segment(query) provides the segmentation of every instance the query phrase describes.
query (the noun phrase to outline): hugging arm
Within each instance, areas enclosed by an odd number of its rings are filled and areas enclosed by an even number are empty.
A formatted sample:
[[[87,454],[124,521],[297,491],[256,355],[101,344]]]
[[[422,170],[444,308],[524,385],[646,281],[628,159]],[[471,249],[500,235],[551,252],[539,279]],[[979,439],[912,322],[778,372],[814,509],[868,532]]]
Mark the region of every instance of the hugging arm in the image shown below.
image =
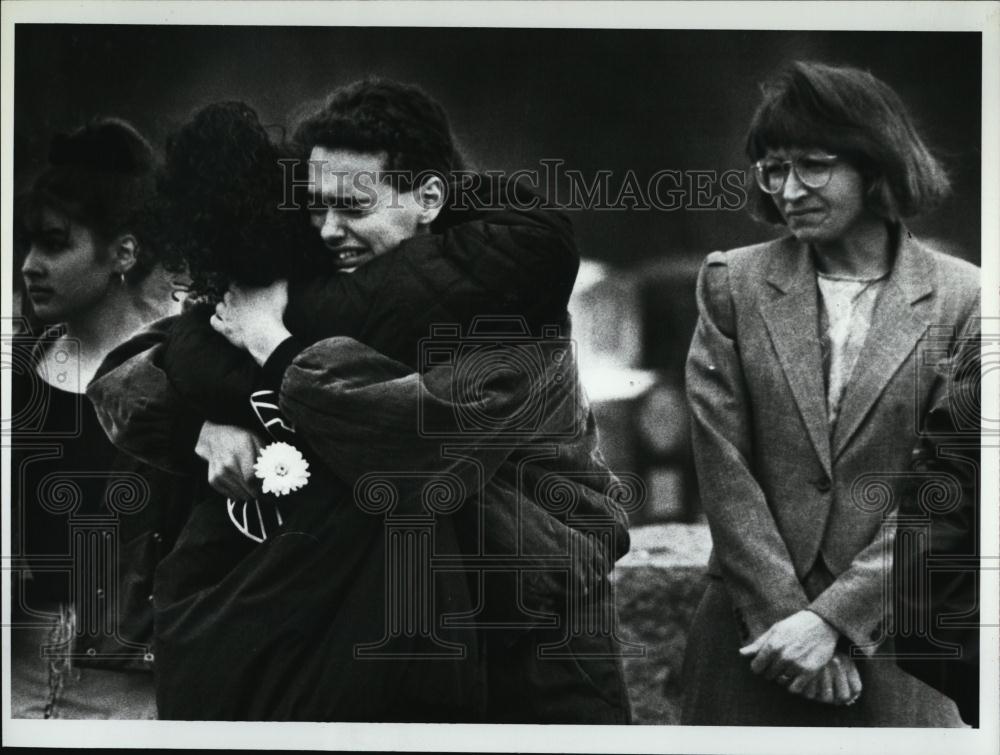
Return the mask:
[[[176,318],[169,318],[154,325],[110,353],[87,389],[87,394],[108,437],[120,450],[156,468],[178,475],[202,474],[204,470],[198,457],[208,463],[208,482],[216,491],[235,499],[251,498],[252,463],[260,446],[258,435],[239,426],[219,424],[206,420],[185,401],[170,381],[161,363],[164,347]]]
[[[197,467],[193,451],[203,420],[187,404],[170,381],[160,359],[164,346],[178,318],[172,317],[154,323],[141,333],[112,350],[101,365],[86,391],[104,431],[115,446],[126,453],[154,467],[175,474],[191,474]]]
[[[368,473],[395,475],[410,472],[457,475],[471,496],[503,465],[517,443],[503,443],[496,427],[461,427],[461,414],[495,417],[516,416],[526,403],[537,399],[529,382],[498,371],[473,385],[464,385],[460,377],[461,367],[441,366],[421,374],[351,338],[328,338],[299,352],[297,345],[290,341],[278,349],[263,369],[275,384],[280,382],[280,406],[282,413],[338,477],[352,485]],[[451,458],[442,447],[451,444],[462,449],[463,459]]]
[[[588,412],[575,391],[575,367],[570,359],[552,362],[542,374],[531,376],[512,370],[475,371],[459,358],[453,366],[436,366],[422,374],[348,337],[327,339],[300,351],[292,338],[280,347],[263,367],[270,385],[281,385],[279,405],[283,415],[329,470],[360,494],[369,489],[358,485],[389,483],[398,496],[394,512],[426,515],[432,489],[425,484],[431,479],[449,485],[471,515],[462,517],[464,523],[478,527],[478,545],[498,554],[517,554],[522,564],[536,568],[525,578],[540,584],[556,580],[542,591],[543,595],[559,594],[558,577],[544,562],[555,553],[569,554],[574,561],[570,573],[585,586],[594,575],[606,575],[614,561],[629,548],[624,518],[603,486],[615,480],[605,467],[593,468],[586,453],[593,439]],[[614,543],[593,544],[565,515],[567,493],[577,500],[577,513],[614,530]],[[527,434],[511,436],[505,417],[513,421],[538,407],[537,424]],[[558,443],[535,442],[532,437],[563,434],[570,435]],[[543,491],[545,481],[562,491],[548,499]]]

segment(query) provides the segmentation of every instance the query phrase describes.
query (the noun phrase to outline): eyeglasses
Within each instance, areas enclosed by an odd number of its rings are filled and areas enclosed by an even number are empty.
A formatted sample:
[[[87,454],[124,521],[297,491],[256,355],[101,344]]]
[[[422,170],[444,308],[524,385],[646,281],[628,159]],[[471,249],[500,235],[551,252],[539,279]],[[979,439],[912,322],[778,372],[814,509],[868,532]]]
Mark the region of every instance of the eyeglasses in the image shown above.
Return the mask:
[[[823,188],[829,181],[839,157],[827,154],[821,155],[811,154],[784,161],[769,159],[758,160],[753,166],[755,178],[761,190],[769,194],[776,194],[782,191],[790,172],[794,170],[796,177],[805,186],[812,189]]]

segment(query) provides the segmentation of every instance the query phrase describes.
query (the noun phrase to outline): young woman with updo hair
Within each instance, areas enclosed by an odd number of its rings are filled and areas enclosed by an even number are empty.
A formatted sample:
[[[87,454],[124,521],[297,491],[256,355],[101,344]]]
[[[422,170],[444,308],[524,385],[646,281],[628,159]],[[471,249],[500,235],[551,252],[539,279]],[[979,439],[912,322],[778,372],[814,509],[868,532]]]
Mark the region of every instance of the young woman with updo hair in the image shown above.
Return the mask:
[[[164,500],[171,489],[156,471],[120,454],[107,438],[84,391],[108,352],[152,322],[176,312],[180,306],[144,232],[156,164],[154,149],[130,123],[105,117],[52,139],[48,163],[19,204],[17,220],[25,303],[31,306],[13,349],[12,392],[12,509],[13,515],[12,718],[154,718],[151,585],[153,568],[174,539],[177,503]]]

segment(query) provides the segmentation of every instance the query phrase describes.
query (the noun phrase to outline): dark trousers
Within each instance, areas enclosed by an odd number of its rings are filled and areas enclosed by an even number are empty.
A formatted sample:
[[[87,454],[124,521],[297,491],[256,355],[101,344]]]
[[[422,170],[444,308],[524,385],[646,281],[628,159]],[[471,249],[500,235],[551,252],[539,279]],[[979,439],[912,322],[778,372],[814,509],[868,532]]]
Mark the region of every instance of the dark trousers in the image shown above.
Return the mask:
[[[604,631],[579,632],[571,629],[596,629],[599,623],[578,620],[574,622],[563,614],[555,626],[537,627],[512,635],[508,632],[487,630],[482,633],[483,651],[483,721],[489,723],[579,724],[631,724],[631,710],[622,661],[622,648],[603,622]],[[613,594],[605,591],[596,606],[588,605],[582,608],[588,616],[612,616],[612,627],[617,625]]]
[[[547,657],[540,652],[541,645],[554,641],[548,629],[529,630],[511,645],[486,642],[486,695],[485,722],[494,723],[578,724],[630,724],[631,711],[620,657],[589,657],[588,653],[614,653],[611,638],[592,637],[574,638],[570,645],[573,655],[562,657]]]

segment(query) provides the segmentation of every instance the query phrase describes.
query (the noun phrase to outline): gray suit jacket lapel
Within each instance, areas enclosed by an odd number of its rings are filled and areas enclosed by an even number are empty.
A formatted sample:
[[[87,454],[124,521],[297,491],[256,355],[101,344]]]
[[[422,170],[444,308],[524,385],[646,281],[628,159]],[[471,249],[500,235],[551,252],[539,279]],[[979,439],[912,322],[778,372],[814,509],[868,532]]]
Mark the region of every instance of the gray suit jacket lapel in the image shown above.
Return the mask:
[[[902,226],[899,233],[900,239],[895,264],[877,303],[870,329],[853,374],[845,390],[832,442],[832,451],[834,460],[841,454],[885,388],[889,381],[912,351],[929,325],[927,309],[919,303],[933,292],[932,262],[927,252],[911,239],[907,230]]]
[[[761,305],[760,310],[787,381],[818,457],[827,473],[832,477],[832,466],[822,361],[818,336],[818,312],[814,265],[807,247],[790,238],[781,241],[781,247],[773,257],[766,279],[775,290],[773,298]]]

